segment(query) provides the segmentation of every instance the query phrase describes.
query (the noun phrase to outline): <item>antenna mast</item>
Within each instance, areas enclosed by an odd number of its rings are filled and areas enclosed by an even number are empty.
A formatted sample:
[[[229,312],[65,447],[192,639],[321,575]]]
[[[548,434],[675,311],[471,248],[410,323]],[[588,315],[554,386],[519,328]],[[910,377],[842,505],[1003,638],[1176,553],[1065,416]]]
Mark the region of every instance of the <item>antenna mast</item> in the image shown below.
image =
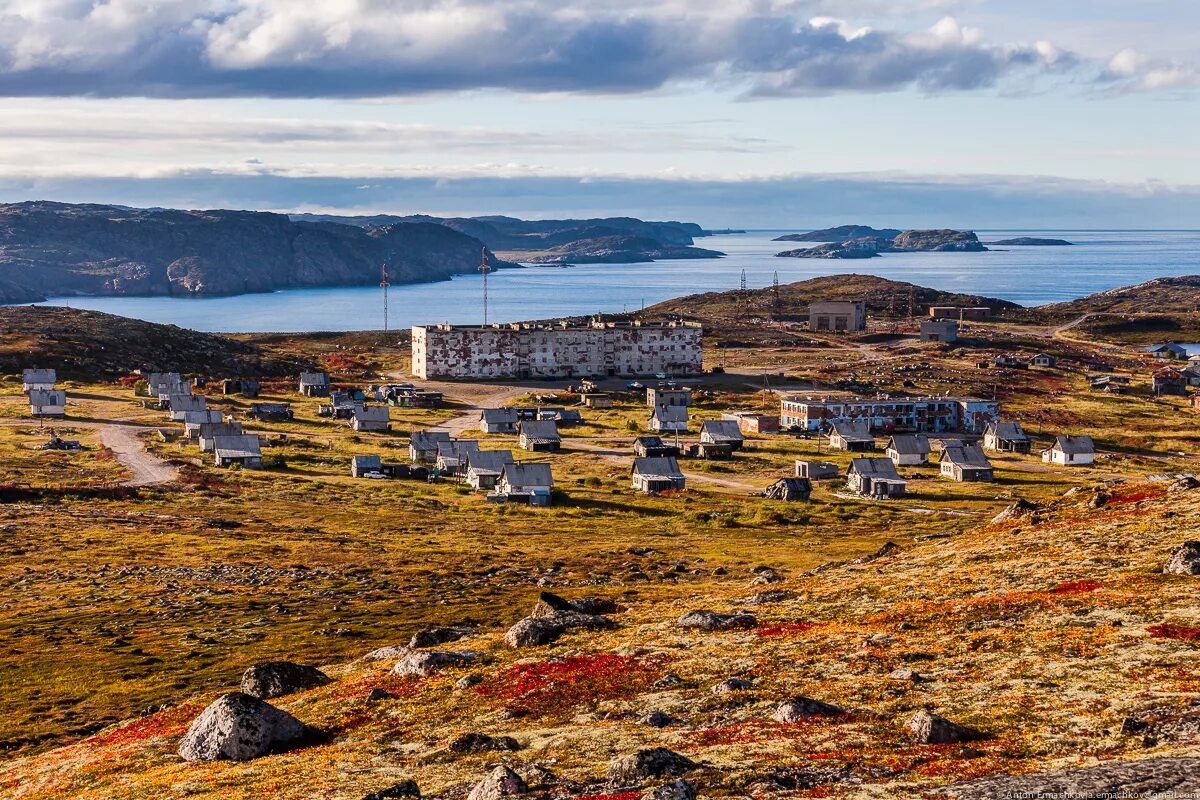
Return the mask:
[[[389,295],[388,290],[390,285],[388,269],[388,265],[384,263],[381,268],[381,282],[379,284],[383,291],[383,314],[384,322],[383,329],[386,333],[389,329]]]
[[[482,250],[482,262],[479,269],[483,277],[483,325],[488,326],[488,273],[493,269],[488,261],[486,246]]]

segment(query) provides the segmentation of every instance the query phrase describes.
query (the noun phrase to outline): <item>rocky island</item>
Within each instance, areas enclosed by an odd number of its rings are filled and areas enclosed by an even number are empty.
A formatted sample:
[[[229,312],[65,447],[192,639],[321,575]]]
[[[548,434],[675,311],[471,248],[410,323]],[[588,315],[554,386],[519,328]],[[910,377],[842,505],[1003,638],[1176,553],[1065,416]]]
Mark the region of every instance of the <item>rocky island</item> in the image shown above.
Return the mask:
[[[839,241],[796,237],[829,236],[849,231],[875,230],[862,226],[842,226],[837,228],[780,238],[774,241],[825,241],[813,248],[801,248],[777,253],[776,257],[819,259],[859,259],[872,258],[887,252],[980,252],[988,250],[979,240],[974,232],[944,229],[897,231],[894,236],[878,235],[861,236]],[[876,231],[887,235],[891,230]]]
[[[725,253],[691,246],[667,245],[646,237],[614,235],[582,240],[531,255],[513,251],[505,255],[529,264],[557,264],[561,265],[591,263],[643,263],[663,259],[694,259],[723,257]]]
[[[772,241],[815,242],[825,242],[836,243],[865,238],[878,238],[893,239],[903,232],[898,229],[877,229],[863,225],[843,225],[838,227],[816,230],[799,234],[790,234],[778,237]]]
[[[1066,240],[1053,238],[1019,237],[1001,240],[989,243],[994,246],[1073,246],[1074,243]]]

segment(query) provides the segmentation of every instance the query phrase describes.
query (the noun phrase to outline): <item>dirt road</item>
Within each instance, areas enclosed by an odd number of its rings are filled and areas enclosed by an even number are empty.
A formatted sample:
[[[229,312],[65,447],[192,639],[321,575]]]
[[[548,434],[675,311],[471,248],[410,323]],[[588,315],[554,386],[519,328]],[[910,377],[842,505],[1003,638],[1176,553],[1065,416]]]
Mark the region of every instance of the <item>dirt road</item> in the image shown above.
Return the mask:
[[[100,440],[103,445],[113,451],[119,461],[132,472],[132,477],[122,484],[131,487],[144,487],[171,482],[178,478],[178,471],[156,456],[146,451],[144,445],[137,437],[137,433],[149,429],[116,423],[102,426],[100,432]]]

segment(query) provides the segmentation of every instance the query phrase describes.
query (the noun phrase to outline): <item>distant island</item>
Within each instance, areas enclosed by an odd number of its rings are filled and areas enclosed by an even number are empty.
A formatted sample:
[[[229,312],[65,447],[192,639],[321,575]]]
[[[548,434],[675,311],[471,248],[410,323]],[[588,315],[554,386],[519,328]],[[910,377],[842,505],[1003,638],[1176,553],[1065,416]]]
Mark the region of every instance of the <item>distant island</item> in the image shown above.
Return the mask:
[[[906,252],[982,252],[987,250],[974,232],[945,229],[896,231],[889,229],[874,229],[867,226],[848,225],[804,234],[795,234],[775,239],[775,241],[815,241],[823,243],[811,248],[802,248],[776,253],[777,257],[820,259],[857,259],[874,258],[883,253]],[[833,240],[829,238],[848,233],[865,233],[848,239]]]
[[[537,264],[642,263],[668,259],[685,259],[718,258],[725,256],[722,252],[689,246],[666,245],[646,237],[615,235],[585,239],[544,251],[525,253],[518,251],[506,251],[504,255],[522,263]]]
[[[1073,246],[1074,243],[1061,239],[1028,237],[1018,237],[988,243],[994,246]]]

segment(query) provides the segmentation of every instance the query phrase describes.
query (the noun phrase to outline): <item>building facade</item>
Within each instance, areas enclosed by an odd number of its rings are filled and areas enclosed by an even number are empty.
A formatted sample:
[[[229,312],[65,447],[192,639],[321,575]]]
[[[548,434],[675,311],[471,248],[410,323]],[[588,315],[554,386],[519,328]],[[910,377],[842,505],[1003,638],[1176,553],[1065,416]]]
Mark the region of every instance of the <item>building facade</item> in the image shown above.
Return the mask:
[[[814,432],[840,422],[864,422],[871,431],[956,432],[982,434],[987,425],[999,417],[999,402],[966,397],[872,398],[853,397],[840,399],[789,397],[781,400],[781,424],[785,429],[795,427]]]
[[[832,301],[812,303],[809,309],[809,326],[812,331],[852,333],[866,331],[866,303],[862,301]]]
[[[685,376],[703,372],[701,348],[702,328],[698,323],[676,322],[653,324],[595,321],[585,325],[496,324],[484,327],[447,325],[415,326],[412,330],[412,370],[415,377],[426,379],[485,378],[565,378],[595,376]]]

